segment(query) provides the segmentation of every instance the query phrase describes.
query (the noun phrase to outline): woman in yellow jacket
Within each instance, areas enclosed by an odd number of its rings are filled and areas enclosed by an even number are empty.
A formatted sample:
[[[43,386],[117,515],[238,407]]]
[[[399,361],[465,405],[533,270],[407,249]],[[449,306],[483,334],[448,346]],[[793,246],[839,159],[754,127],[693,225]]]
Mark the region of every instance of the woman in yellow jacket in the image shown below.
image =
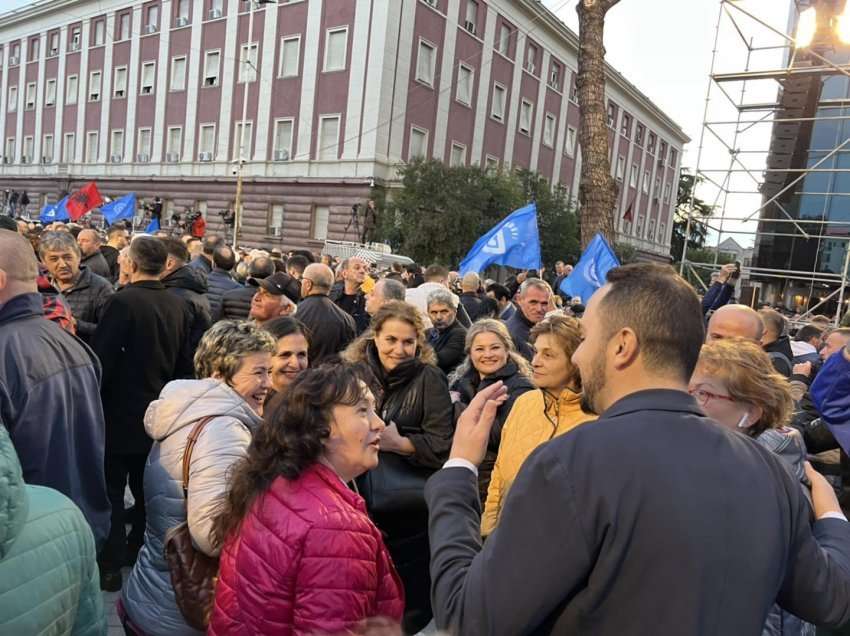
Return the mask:
[[[504,425],[500,444],[488,491],[482,522],[482,536],[488,536],[498,523],[504,500],[524,461],[538,446],[596,417],[582,412],[579,370],[572,365],[571,358],[581,339],[579,322],[575,318],[553,314],[537,324],[530,332],[530,339],[535,349],[532,378],[537,390],[527,392],[516,400]]]

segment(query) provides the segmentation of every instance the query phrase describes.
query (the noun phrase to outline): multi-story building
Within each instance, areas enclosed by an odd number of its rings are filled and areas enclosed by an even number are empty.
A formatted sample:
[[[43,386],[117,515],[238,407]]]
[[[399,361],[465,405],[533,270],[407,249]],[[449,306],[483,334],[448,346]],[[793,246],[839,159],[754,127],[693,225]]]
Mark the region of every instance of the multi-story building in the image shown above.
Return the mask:
[[[242,0],[43,0],[0,16],[0,130],[4,131],[0,187],[26,191],[38,203],[53,201],[59,192],[93,179],[111,197],[134,191],[142,198],[160,195],[173,210],[195,205],[208,216],[211,229],[219,231],[217,212],[233,204],[239,155],[244,156],[245,206],[242,237],[245,243],[317,248],[325,238],[343,239],[353,204],[367,200],[373,188],[397,185],[397,164],[421,155],[450,163],[529,168],[576,193],[581,159],[577,141],[579,110],[575,98],[577,37],[537,0],[286,0],[256,5],[251,26],[249,3]],[[623,186],[617,209],[617,230],[643,252],[661,257],[668,255],[682,145],[688,140],[678,126],[615,70],[609,68],[607,92],[613,174]],[[243,109],[246,144],[242,154]]]

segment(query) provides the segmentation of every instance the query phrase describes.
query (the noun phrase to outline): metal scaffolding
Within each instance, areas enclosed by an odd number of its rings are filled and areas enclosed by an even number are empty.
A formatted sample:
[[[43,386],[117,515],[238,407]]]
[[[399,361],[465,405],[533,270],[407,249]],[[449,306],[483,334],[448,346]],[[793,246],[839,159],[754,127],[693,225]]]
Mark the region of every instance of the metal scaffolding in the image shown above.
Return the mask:
[[[714,206],[715,215],[704,224],[716,237],[714,264],[688,261],[688,241],[694,221],[693,208],[697,187],[691,191],[680,271],[717,267],[722,239],[745,234],[757,241],[784,239],[816,241],[818,254],[824,249],[823,241],[842,242],[845,250],[842,273],[819,271],[817,255],[809,272],[750,267],[743,272],[761,280],[802,281],[810,285],[805,305],[812,306],[816,285],[839,286],[817,304],[817,308],[838,294],[836,325],[845,309],[844,291],[850,263],[850,220],[832,220],[827,217],[827,203],[819,213],[812,210],[789,211],[788,200],[803,195],[850,196],[850,192],[805,192],[804,183],[806,176],[825,172],[832,175],[850,172],[850,168],[823,166],[840,152],[850,150],[850,136],[836,141],[834,147],[818,152],[818,160],[812,164],[807,160],[812,130],[817,122],[850,120],[850,114],[842,115],[841,107],[850,107],[850,97],[821,101],[821,88],[824,78],[850,75],[850,64],[830,61],[829,56],[840,44],[829,20],[845,8],[842,0],[787,0],[792,13],[784,29],[770,23],[770,17],[758,15],[747,0],[720,0],[695,171],[701,198]],[[791,32],[796,26],[796,11],[815,5],[819,16],[813,43],[799,48]],[[821,109],[840,109],[825,115]]]

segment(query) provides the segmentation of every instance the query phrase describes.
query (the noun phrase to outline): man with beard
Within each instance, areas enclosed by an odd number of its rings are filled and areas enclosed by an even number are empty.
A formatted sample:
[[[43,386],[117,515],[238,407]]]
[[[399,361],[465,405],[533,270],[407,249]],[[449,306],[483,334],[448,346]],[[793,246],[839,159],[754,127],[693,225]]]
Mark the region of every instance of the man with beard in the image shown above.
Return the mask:
[[[483,459],[496,409],[506,398],[506,389],[498,383],[480,392],[459,419],[449,460],[427,483],[433,605],[437,628],[460,634],[593,634],[597,636],[643,633],[659,635],[698,634],[761,634],[767,612],[774,603],[808,621],[833,627],[850,621],[850,528],[827,481],[811,469],[813,507],[777,455],[705,417],[687,389],[705,337],[700,302],[692,288],[667,266],[635,263],[609,271],[607,284],[591,297],[582,321],[584,339],[571,358],[582,374],[585,405],[601,416],[593,426],[581,426],[543,445],[524,463],[502,511],[499,526],[482,547],[476,466]]]
[[[465,349],[466,329],[457,322],[457,307],[455,303],[455,297],[449,290],[437,290],[430,293],[427,300],[428,314],[434,328],[427,331],[428,340],[437,356],[439,368],[447,375],[454,371],[463,360],[465,355]]]

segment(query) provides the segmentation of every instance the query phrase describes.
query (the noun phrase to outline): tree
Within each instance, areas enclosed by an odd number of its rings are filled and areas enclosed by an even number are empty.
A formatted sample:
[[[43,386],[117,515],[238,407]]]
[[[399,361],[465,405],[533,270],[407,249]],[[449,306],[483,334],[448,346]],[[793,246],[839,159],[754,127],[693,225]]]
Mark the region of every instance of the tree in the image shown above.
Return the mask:
[[[613,212],[618,191],[617,183],[612,176],[608,154],[608,133],[605,97],[604,22],[607,13],[620,0],[582,0],[578,3],[579,31],[578,70],[576,82],[581,119],[579,135],[582,160],[579,194],[581,221],[581,246],[585,248],[597,233],[602,233],[610,243],[615,242]]]
[[[547,264],[579,254],[578,221],[564,189],[557,187],[553,190],[545,179],[530,171],[490,171],[478,166],[450,167],[436,160],[419,160],[399,166],[402,187],[386,203],[378,192],[373,195],[380,210],[377,237],[391,245],[396,252],[409,256],[421,264],[438,262],[455,268],[477,239],[513,211],[533,200],[537,203],[542,257]]]
[[[681,262],[687,229],[689,212],[691,217],[690,230],[688,238],[688,250],[696,250],[704,247],[708,231],[707,221],[712,215],[714,208],[693,194],[695,189],[703,180],[685,169],[682,169],[678,185],[677,202],[674,215],[671,244],[671,256],[675,262]]]

